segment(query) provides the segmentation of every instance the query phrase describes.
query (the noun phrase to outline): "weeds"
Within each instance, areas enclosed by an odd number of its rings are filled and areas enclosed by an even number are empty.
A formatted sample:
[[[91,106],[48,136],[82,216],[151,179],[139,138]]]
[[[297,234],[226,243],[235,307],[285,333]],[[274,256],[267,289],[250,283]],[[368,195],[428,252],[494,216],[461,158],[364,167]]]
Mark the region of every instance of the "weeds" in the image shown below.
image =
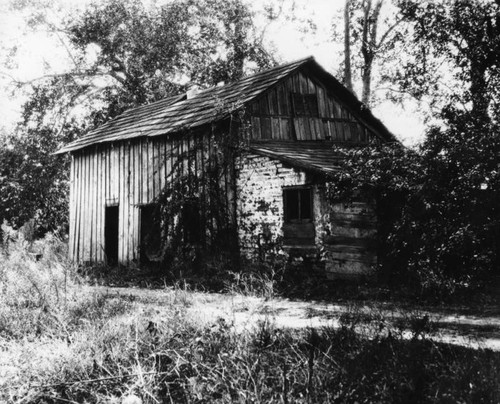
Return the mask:
[[[231,280],[226,281],[225,292],[232,294],[240,294],[246,296],[263,297],[266,299],[271,299],[277,296],[277,282],[275,278],[274,273],[270,274],[254,272],[231,272],[232,278]]]
[[[230,323],[221,318],[211,325],[200,327],[180,315],[154,324],[141,317],[110,322],[101,329],[88,329],[82,337],[58,354],[58,361],[50,360],[50,368],[43,368],[41,359],[37,361],[32,369],[24,369],[23,377],[32,376],[21,385],[31,389],[22,388],[11,397],[13,402],[37,402],[43,397],[58,397],[65,400],[94,402],[136,396],[146,403],[153,402],[304,402],[442,402],[451,401],[492,403],[497,401],[500,393],[498,364],[499,356],[487,351],[477,351],[432,343],[427,340],[403,340],[390,337],[367,340],[348,327],[338,329],[310,330],[303,334],[276,330],[271,322],[263,322],[252,332],[242,335],[235,334]]]
[[[476,350],[436,343],[426,338],[432,323],[421,312],[402,319],[401,329],[410,329],[410,339],[397,331],[399,325],[376,310],[354,305],[339,319],[340,327],[297,331],[279,329],[269,318],[256,324],[254,330],[242,332],[224,317],[208,324],[199,322],[188,314],[197,303],[188,285],[183,282],[165,292],[158,292],[159,300],[146,302],[123,295],[90,292],[81,286],[74,270],[55,253],[48,262],[43,261],[51,252],[45,251],[41,260],[23,253],[23,245],[12,245],[3,253],[0,280],[2,288],[0,350],[0,401],[10,403],[106,402],[111,403],[219,403],[242,402],[269,403],[334,403],[371,402],[375,403],[430,402],[496,403],[500,401],[500,354],[485,350]],[[246,290],[250,295],[258,291],[247,286]]]

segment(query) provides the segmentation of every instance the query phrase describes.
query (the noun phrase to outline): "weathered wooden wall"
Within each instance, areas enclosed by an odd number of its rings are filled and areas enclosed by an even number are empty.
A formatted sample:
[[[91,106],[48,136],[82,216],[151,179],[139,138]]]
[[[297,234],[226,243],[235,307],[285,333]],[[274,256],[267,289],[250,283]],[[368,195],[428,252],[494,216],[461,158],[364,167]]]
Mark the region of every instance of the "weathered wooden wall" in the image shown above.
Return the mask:
[[[76,262],[105,262],[105,206],[119,206],[119,240],[118,261],[123,264],[130,264],[139,260],[140,233],[140,207],[154,202],[164,188],[172,184],[182,176],[196,173],[201,176],[213,164],[216,153],[214,139],[207,133],[189,134],[191,135],[135,139],[112,144],[96,145],[74,153],[71,169],[70,208],[70,255]],[[226,172],[222,180],[228,198],[233,200],[231,172]]]
[[[321,211],[323,212],[317,226],[317,236],[321,243],[322,249],[322,258],[325,263],[326,276],[331,279],[356,277],[362,275],[372,275],[377,262],[376,245],[376,232],[377,224],[376,217],[370,205],[364,202],[338,203],[330,204],[323,197],[319,198],[323,204]]]
[[[251,135],[253,140],[323,140],[328,139],[339,142],[360,143],[374,142],[379,140],[371,130],[352,114],[347,107],[342,104],[339,99],[316,80],[299,71],[269,90],[250,105],[249,111],[251,116],[252,131]],[[293,105],[292,93],[309,94],[317,94],[318,117],[296,116]]]

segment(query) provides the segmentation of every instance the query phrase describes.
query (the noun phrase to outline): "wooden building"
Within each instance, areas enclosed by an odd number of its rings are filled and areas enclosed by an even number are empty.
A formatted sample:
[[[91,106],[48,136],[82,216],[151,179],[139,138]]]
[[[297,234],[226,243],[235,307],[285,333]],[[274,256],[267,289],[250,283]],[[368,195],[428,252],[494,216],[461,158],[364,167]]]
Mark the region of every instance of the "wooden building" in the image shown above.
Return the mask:
[[[378,119],[350,92],[310,57],[247,77],[237,82],[204,90],[196,94],[177,96],[130,110],[62,148],[59,152],[72,154],[70,201],[70,255],[77,262],[113,262],[128,265],[139,263],[148,253],[146,239],[151,232],[160,232],[160,225],[151,212],[162,192],[175,184],[182,176],[191,175],[202,177],[219,164],[222,150],[238,148],[239,152],[230,154],[231,160],[219,179],[241,253],[249,257],[256,255],[264,242],[277,242],[286,254],[301,252],[315,255],[330,276],[348,276],[366,272],[375,261],[375,255],[370,242],[375,232],[375,220],[368,206],[364,203],[331,205],[325,200],[323,186],[326,174],[336,169],[338,158],[333,150],[333,145],[354,145],[393,141],[394,137]]]

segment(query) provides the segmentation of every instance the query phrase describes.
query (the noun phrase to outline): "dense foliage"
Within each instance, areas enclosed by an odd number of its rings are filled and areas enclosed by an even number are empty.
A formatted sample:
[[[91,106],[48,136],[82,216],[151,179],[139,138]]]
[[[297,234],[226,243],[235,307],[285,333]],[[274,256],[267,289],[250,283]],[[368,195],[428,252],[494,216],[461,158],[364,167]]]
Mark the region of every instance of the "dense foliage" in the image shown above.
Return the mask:
[[[480,130],[474,127],[461,130],[455,127],[442,131],[436,128],[429,132],[427,141],[419,151],[405,150],[402,146],[394,145],[345,151],[344,169],[330,183],[330,195],[334,200],[364,198],[374,203],[379,219],[379,259],[382,279],[393,285],[405,284],[427,293],[446,295],[455,291],[473,286],[498,273],[499,260],[500,210],[497,203],[500,189],[498,158],[500,151],[500,142],[493,127]]]
[[[0,139],[0,220],[5,220],[18,228],[31,219],[35,219],[37,235],[41,235],[49,231],[66,232],[68,201],[66,197],[68,190],[69,158],[61,158],[52,154],[57,148],[59,144],[50,129],[44,128],[40,130],[28,130],[25,136],[6,136]]]
[[[498,69],[500,37],[499,9],[497,2],[481,2],[474,0],[464,0],[453,2],[422,2],[404,1],[400,3],[402,12],[408,23],[412,24],[413,40],[416,46],[405,76],[408,86],[418,89],[421,94],[433,95],[431,88],[438,78],[434,69],[436,61],[449,65],[448,76],[459,83],[451,99],[447,99],[438,115],[444,125],[429,129],[425,140],[418,151],[405,150],[398,144],[371,149],[347,151],[344,169],[330,184],[330,194],[333,199],[345,196],[366,198],[376,204],[380,220],[381,274],[390,282],[405,280],[422,290],[448,294],[459,288],[466,288],[499,273],[500,210],[498,204],[500,189],[500,149],[497,82],[500,77]],[[426,79],[435,74],[434,80]]]
[[[500,5],[495,1],[466,0],[448,1],[424,1],[400,0],[400,9],[406,21],[411,24],[413,45],[411,57],[404,62],[404,71],[400,83],[403,89],[409,90],[417,97],[430,94],[437,99],[441,98],[441,93],[451,98],[440,101],[448,112],[445,118],[464,110],[472,111],[478,120],[483,121],[488,119],[488,108],[493,100],[497,100],[500,54]]]

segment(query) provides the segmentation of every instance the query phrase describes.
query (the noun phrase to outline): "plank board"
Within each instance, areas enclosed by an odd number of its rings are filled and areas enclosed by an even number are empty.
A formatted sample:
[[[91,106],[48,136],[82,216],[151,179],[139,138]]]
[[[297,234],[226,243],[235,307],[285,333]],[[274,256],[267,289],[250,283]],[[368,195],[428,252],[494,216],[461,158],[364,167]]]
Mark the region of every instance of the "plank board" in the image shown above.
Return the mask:
[[[69,182],[70,187],[69,206],[69,233],[70,241],[68,247],[68,253],[70,258],[73,258],[74,254],[74,247],[72,241],[74,240],[75,218],[75,174],[75,167],[74,156],[71,156],[70,173],[70,184]]]
[[[97,239],[96,260],[101,263],[104,259],[103,248],[104,250],[104,212],[103,212],[105,197],[105,185],[104,185],[106,181],[104,173],[105,171],[105,152],[103,147],[99,147],[98,160],[98,170],[97,174],[98,184],[98,196],[96,200],[97,218],[97,222],[96,226],[97,228]]]
[[[84,211],[84,217],[85,225],[83,228],[84,232],[83,241],[84,242],[83,259],[85,261],[89,261],[91,253],[90,249],[91,231],[91,218],[92,210],[90,190],[91,176],[91,160],[88,151],[85,155],[85,176],[84,205],[87,207]]]
[[[139,142],[135,142],[133,149],[133,157],[134,167],[132,171],[133,181],[133,189],[132,212],[131,210],[132,218],[132,226],[133,230],[132,235],[132,260],[137,262],[139,258],[140,231],[139,204],[141,193],[139,187],[140,183],[141,173],[140,157],[142,149]]]
[[[267,94],[269,106],[269,113],[274,116],[278,115],[279,108],[278,105],[276,89],[272,87]]]
[[[272,130],[271,119],[268,117],[262,117],[261,120],[261,133],[262,139],[271,139],[273,138],[272,134]]]
[[[261,126],[260,117],[254,116],[251,117],[252,131],[252,139],[257,140],[261,139],[262,138],[261,131]]]

